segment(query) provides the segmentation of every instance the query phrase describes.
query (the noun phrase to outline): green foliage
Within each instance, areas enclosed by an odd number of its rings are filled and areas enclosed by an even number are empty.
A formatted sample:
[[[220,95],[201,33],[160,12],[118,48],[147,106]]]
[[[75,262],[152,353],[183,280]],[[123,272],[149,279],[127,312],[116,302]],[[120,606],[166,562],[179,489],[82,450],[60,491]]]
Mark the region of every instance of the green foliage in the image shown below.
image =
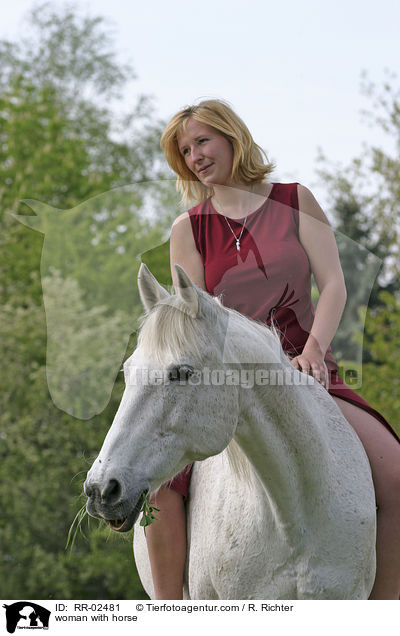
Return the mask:
[[[146,527],[151,524],[158,519],[152,512],[159,512],[160,510],[151,504],[146,494],[143,502],[142,511],[142,517],[140,521],[140,526]]]
[[[69,527],[84,501],[82,486],[87,471],[98,452],[121,398],[124,383],[120,373],[102,414],[83,422],[56,408],[49,394],[49,368],[55,385],[62,388],[71,372],[78,370],[82,378],[75,388],[67,387],[74,413],[80,408],[79,387],[86,388],[87,400],[93,399],[92,371],[97,363],[101,379],[111,372],[105,362],[117,339],[126,344],[138,321],[137,274],[139,254],[165,241],[165,230],[175,213],[172,190],[158,144],[162,123],[156,121],[150,100],[140,95],[131,111],[117,117],[111,103],[134,73],[116,60],[111,37],[102,18],[81,18],[73,8],[54,8],[54,2],[37,6],[28,18],[29,40],[0,43],[0,354],[3,363],[0,369],[0,483],[0,533],[2,549],[0,556],[0,595],[4,598],[144,598],[134,566],[130,536],[126,538],[85,519],[71,551],[65,551]],[[32,214],[21,199],[34,199],[53,206],[46,218],[48,233],[40,234],[21,225],[9,213]],[[150,189],[155,205],[152,219],[144,212]],[[44,314],[56,316],[49,341]],[[51,368],[52,347],[64,356]],[[137,181],[150,183],[149,187],[122,188]],[[127,347],[128,354],[134,346],[134,333]],[[56,301],[62,299],[64,314]]]
[[[367,315],[364,345],[371,354],[372,361],[363,366],[362,386],[359,392],[374,408],[382,413],[400,435],[400,360],[397,354],[400,349],[400,296],[390,294],[386,292],[380,292],[381,307],[374,312]]]
[[[166,289],[171,290],[173,282],[170,270],[165,268],[165,263],[169,264],[170,256],[170,245],[169,240],[160,245],[142,253],[141,257],[142,261],[147,265],[152,273],[156,278]]]
[[[0,371],[0,379],[2,388],[0,426],[0,480],[3,485],[0,494],[0,532],[2,543],[0,559],[0,593],[3,598],[41,597],[46,598],[142,598],[143,594],[134,569],[131,544],[117,537],[110,539],[108,531],[96,530],[97,522],[92,520],[86,532],[87,540],[78,535],[72,553],[68,554],[64,550],[69,528],[78,508],[83,505],[82,484],[86,473],[98,451],[122,394],[122,378],[118,379],[109,404],[101,416],[86,422],[70,417],[56,408],[49,397],[44,362],[45,333],[42,308],[29,302],[26,307],[14,311],[7,307],[3,309],[0,318],[0,336],[2,355],[10,347]]]
[[[380,87],[375,86],[364,73],[362,88],[363,93],[374,102],[372,110],[363,112],[371,125],[381,128],[387,136],[388,143],[386,149],[364,144],[362,156],[354,158],[348,166],[330,164],[321,152],[319,158],[320,167],[318,172],[330,194],[331,200],[330,207],[335,220],[335,228],[374,254],[383,261],[377,287],[373,291],[370,306],[378,304],[379,291],[385,289],[392,293],[399,289],[399,257],[400,241],[398,221],[400,210],[400,91],[396,86],[397,78],[394,74]]]
[[[370,126],[379,127],[387,136],[388,145],[382,148],[365,144],[361,155],[353,159],[348,166],[332,165],[321,152],[318,158],[319,164],[318,173],[330,195],[330,209],[337,232],[337,240],[348,293],[346,310],[339,329],[332,346],[340,358],[360,360],[360,335],[364,331],[363,314],[358,313],[361,306],[367,305],[372,311],[382,305],[380,292],[384,290],[395,295],[400,291],[399,247],[400,241],[398,220],[400,213],[400,91],[396,88],[397,78],[393,73],[380,87],[375,86],[364,73],[362,80],[362,92],[373,104],[373,109],[363,112]],[[364,361],[372,362],[369,351],[364,349]]]
[[[335,211],[339,218],[335,235],[338,247],[341,264],[345,278],[347,293],[346,307],[341,321],[340,328],[335,337],[332,345],[336,355],[340,358],[348,358],[360,362],[362,358],[362,347],[357,339],[357,335],[363,332],[364,324],[359,312],[360,307],[369,304],[376,306],[375,290],[374,283],[383,262],[380,249],[376,249],[376,245],[371,244],[370,236],[374,220],[366,219],[357,203],[338,199],[335,205]]]

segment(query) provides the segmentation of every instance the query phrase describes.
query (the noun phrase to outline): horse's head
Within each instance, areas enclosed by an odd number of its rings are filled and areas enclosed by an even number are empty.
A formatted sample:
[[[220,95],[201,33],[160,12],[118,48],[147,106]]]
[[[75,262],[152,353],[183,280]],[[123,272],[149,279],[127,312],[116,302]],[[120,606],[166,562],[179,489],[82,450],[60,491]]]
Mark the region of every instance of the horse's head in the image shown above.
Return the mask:
[[[138,279],[140,295],[147,314],[140,331],[137,349],[124,365],[126,387],[118,410],[99,455],[89,472],[85,484],[85,491],[88,497],[87,509],[90,514],[105,518],[115,530],[128,531],[135,521],[141,508],[144,494],[155,489],[172,477],[191,461],[200,460],[219,453],[227,446],[234,434],[238,419],[238,386],[231,382],[226,382],[224,377],[228,312],[218,301],[196,287],[181,267],[175,265],[178,283],[178,294],[171,295],[159,284],[146,267],[142,264]]]

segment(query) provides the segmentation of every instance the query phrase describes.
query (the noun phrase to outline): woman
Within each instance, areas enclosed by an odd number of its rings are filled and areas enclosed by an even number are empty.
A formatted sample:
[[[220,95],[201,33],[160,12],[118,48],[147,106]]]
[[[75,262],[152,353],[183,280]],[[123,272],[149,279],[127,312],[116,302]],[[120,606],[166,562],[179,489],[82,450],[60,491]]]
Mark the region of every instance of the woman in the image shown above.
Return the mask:
[[[325,386],[361,439],[370,461],[378,506],[377,545],[377,573],[370,599],[399,599],[400,592],[400,440],[383,417],[338,379],[336,365],[329,346],[338,326],[346,302],[346,291],[334,236],[327,219],[311,192],[302,185],[269,183],[264,179],[274,167],[264,162],[262,151],[254,142],[246,126],[227,104],[218,100],[207,100],[178,112],[169,123],[160,141],[168,163],[178,176],[177,185],[184,202],[196,201],[197,205],[177,218],[171,229],[171,267],[176,262],[184,268],[196,285],[214,295],[223,293],[223,303],[270,325],[272,321],[280,329],[282,344],[294,367],[313,376]],[[185,499],[190,475],[189,466],[168,485],[164,485],[152,499],[159,510],[159,520],[149,527],[146,534],[156,599],[181,599],[186,555]],[[315,316],[311,300],[311,271],[314,275],[320,294]]]

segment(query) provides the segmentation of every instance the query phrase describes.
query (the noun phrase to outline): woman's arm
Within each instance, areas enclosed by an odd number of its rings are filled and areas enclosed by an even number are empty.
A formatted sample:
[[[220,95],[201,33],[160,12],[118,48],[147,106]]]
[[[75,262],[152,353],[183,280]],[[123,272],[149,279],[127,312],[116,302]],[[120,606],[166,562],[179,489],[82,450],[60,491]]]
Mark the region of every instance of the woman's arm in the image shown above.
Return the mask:
[[[202,289],[206,290],[204,275],[204,268],[201,256],[196,247],[194,239],[188,211],[176,218],[171,228],[170,245],[170,259],[172,276],[175,289],[177,289],[174,267],[175,263],[181,265],[189,276],[194,284]]]
[[[313,274],[320,294],[311,331],[302,354],[293,360],[295,366],[307,373],[311,370],[314,376],[326,386],[327,380],[327,370],[324,361],[325,354],[337,330],[346,302],[346,290],[343,273],[340,263],[337,247],[333,232],[328,220],[313,195],[306,187],[298,185],[299,215],[299,238],[308,256]]]

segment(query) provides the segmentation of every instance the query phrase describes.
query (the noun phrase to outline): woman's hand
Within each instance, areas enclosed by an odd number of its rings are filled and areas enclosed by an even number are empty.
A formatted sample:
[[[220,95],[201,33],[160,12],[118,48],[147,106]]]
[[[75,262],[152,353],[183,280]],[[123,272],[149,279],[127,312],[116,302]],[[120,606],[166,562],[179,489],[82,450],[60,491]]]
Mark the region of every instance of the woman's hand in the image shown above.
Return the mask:
[[[310,335],[308,340],[301,354],[291,359],[291,364],[300,371],[311,375],[327,389],[329,385],[329,379],[328,370],[324,360],[324,355],[314,337]]]

